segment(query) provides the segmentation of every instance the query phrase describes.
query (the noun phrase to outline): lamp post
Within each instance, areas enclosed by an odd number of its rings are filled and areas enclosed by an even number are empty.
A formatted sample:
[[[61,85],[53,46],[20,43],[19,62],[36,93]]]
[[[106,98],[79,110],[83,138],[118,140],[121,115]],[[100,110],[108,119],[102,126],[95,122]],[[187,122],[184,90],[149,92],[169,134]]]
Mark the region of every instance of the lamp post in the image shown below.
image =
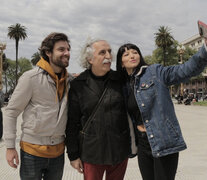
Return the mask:
[[[2,90],[3,86],[2,85],[2,81],[3,67],[3,50],[7,49],[6,48],[6,44],[4,43],[0,43],[0,90]]]
[[[177,46],[177,50],[179,54],[179,62],[178,60],[179,64],[183,64],[183,54],[185,50],[185,46],[184,46],[180,44],[180,45]],[[183,91],[184,87],[183,89],[183,83],[181,83],[180,88],[180,94],[183,98]]]

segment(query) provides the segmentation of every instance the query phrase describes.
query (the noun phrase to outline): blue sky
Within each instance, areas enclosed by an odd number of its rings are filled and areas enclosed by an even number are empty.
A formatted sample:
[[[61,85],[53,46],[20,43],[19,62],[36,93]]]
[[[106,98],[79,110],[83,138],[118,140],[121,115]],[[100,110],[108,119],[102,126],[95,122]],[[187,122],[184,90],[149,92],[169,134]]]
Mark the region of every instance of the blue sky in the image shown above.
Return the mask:
[[[72,45],[70,64],[68,68],[69,72],[81,72],[82,70],[79,65],[79,53],[87,38],[93,38],[106,39],[111,45],[115,56],[118,47],[124,43],[129,42],[137,44],[140,48],[144,56],[150,55],[155,48],[154,39],[154,34],[160,26],[168,26],[174,38],[180,42],[198,33],[197,19],[207,23],[206,9],[207,5],[207,1],[203,0],[126,0],[58,0],[8,0],[1,0],[0,13],[0,42],[4,42],[8,45],[5,52],[7,57],[11,59],[15,59],[15,46],[14,41],[9,39],[7,36],[9,26],[14,24],[19,23],[27,28],[28,39],[19,42],[19,57],[25,57],[30,59],[33,54],[37,52],[42,40],[51,32],[62,32],[68,35]]]

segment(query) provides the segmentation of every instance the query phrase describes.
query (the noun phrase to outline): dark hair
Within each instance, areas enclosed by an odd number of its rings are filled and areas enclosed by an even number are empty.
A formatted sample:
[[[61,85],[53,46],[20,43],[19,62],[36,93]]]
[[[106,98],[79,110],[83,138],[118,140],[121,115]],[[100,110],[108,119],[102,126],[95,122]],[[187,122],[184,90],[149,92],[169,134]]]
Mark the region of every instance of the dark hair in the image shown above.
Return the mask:
[[[55,43],[59,41],[67,41],[69,45],[70,48],[70,44],[69,44],[70,42],[67,36],[68,35],[66,35],[63,33],[58,33],[54,32],[50,34],[42,41],[41,46],[41,47],[39,48],[40,54],[45,60],[49,62],[49,59],[47,55],[46,56],[46,52],[52,52],[54,47]]]
[[[137,69],[138,69],[142,66],[145,65],[149,65],[145,62],[140,50],[135,44],[128,43],[123,45],[118,49],[116,63],[116,68],[118,72],[120,72],[123,77],[126,77],[127,76],[127,72],[126,72],[125,68],[122,68],[122,56],[126,50],[126,49],[128,50],[133,49],[137,51],[140,57],[140,62],[136,68]]]

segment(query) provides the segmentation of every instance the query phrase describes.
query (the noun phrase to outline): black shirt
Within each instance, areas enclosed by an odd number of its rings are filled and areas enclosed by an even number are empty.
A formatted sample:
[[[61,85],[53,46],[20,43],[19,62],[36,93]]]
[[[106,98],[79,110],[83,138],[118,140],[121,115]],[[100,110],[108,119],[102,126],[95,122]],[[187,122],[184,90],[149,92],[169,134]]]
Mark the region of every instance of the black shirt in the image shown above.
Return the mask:
[[[107,73],[103,76],[98,76],[94,75],[92,71],[91,70],[89,71],[92,78],[95,82],[99,88],[100,92],[103,92],[108,78],[108,73]]]
[[[129,84],[130,87],[128,87],[129,92],[128,93],[127,105],[128,111],[130,115],[131,116],[132,116],[135,121],[135,122],[137,125],[141,125],[143,124],[140,111],[135,98],[134,91],[133,93],[134,85],[135,81],[134,81],[135,79],[134,74],[136,73],[134,73],[128,77],[130,79],[128,79],[130,83]]]
[[[60,81],[61,77],[62,73],[55,73]]]

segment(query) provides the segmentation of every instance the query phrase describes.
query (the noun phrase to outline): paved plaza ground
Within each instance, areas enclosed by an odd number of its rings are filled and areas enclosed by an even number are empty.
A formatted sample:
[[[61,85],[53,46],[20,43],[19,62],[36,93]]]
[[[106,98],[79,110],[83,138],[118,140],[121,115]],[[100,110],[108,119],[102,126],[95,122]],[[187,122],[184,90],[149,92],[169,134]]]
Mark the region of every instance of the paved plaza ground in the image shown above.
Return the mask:
[[[207,180],[207,107],[197,106],[192,105],[188,106],[175,104],[176,113],[180,123],[184,138],[187,144],[188,149],[180,153],[180,157],[176,180]],[[19,180],[19,169],[14,169],[10,167],[7,163],[5,159],[5,147],[3,139],[0,143],[0,180]],[[141,178],[137,164],[137,160],[138,159],[134,158],[129,160],[129,162],[125,177],[125,180],[141,180]],[[71,167],[67,158],[66,159],[65,167],[64,171],[63,180],[81,180],[84,178]],[[18,143],[19,143],[21,117],[19,117],[18,129],[17,134],[18,134],[17,143],[17,147],[19,147]]]

